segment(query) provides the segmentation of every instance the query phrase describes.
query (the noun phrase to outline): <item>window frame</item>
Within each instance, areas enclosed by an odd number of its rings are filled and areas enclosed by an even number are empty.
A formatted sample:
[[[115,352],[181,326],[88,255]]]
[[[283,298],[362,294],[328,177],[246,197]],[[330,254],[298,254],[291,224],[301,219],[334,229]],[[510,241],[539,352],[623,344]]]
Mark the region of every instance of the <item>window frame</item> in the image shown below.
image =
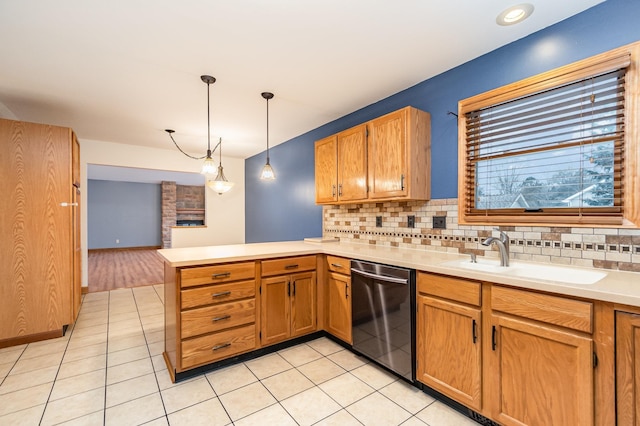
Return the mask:
[[[625,227],[636,228],[640,226],[640,117],[640,42],[636,42],[547,72],[459,101],[458,109],[458,222],[463,225],[510,225],[539,226],[562,225],[577,227]],[[467,196],[468,190],[465,171],[468,166],[466,127],[465,115],[469,112],[485,108],[555,87],[610,70],[615,65],[629,63],[625,77],[625,126],[623,167],[625,171],[622,183],[624,190],[622,201],[622,215],[598,214],[595,210],[582,215],[577,212],[571,215],[561,214],[536,214],[497,209],[490,214],[472,213],[471,208],[472,201]]]

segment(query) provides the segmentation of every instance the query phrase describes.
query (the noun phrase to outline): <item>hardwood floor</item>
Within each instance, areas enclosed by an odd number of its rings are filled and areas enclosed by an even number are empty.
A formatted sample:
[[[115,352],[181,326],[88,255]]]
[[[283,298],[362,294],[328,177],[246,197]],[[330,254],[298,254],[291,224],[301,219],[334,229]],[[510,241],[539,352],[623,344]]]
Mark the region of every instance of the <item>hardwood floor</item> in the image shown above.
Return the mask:
[[[164,283],[164,268],[162,259],[157,253],[155,248],[134,248],[132,249],[94,250],[89,250],[88,257],[88,292],[95,292],[106,291],[121,288],[129,288]]]

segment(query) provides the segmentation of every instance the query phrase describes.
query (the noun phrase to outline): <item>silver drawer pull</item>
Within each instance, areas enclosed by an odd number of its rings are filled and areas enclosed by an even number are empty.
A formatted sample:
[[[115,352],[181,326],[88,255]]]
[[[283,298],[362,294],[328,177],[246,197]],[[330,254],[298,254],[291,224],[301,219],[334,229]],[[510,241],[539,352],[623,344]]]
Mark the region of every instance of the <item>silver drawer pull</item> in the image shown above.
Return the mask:
[[[213,274],[212,277],[213,279],[217,279],[226,278],[231,276],[231,273],[229,272],[223,272],[225,273],[221,273]]]
[[[225,292],[214,293],[212,294],[212,298],[215,298],[220,297],[227,296],[231,294],[231,291],[223,291]]]
[[[213,318],[212,321],[213,322],[215,322],[228,319],[232,317],[229,315],[223,315],[225,316],[217,317]]]
[[[215,351],[226,348],[232,345],[230,344],[232,343],[225,343],[223,344],[214,346],[212,349],[212,351]]]
[[[286,270],[295,269],[299,267],[299,265],[297,264],[293,264],[289,265],[286,265],[285,268]]]
[[[342,268],[344,267],[340,264],[332,263],[331,266],[338,268]]]

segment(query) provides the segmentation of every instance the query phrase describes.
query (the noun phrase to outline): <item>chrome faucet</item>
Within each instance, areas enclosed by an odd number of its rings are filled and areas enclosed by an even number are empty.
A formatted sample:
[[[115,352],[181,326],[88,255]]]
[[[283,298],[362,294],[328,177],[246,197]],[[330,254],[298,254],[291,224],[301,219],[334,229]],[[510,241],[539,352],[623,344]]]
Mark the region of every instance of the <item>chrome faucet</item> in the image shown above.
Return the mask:
[[[482,245],[489,246],[494,242],[498,246],[500,255],[500,266],[509,267],[509,239],[507,234],[502,231],[498,231],[501,233],[499,238],[494,237],[490,237],[486,239],[482,242]]]

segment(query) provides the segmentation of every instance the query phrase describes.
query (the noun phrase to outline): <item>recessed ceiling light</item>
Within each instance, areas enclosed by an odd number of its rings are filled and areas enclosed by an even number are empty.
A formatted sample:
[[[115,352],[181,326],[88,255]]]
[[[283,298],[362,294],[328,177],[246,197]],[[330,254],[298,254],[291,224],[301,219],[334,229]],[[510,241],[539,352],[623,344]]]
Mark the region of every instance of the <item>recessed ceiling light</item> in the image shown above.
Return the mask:
[[[512,25],[518,23],[522,21],[532,14],[534,9],[533,5],[527,3],[523,3],[509,8],[500,13],[496,19],[497,24],[504,26]]]

